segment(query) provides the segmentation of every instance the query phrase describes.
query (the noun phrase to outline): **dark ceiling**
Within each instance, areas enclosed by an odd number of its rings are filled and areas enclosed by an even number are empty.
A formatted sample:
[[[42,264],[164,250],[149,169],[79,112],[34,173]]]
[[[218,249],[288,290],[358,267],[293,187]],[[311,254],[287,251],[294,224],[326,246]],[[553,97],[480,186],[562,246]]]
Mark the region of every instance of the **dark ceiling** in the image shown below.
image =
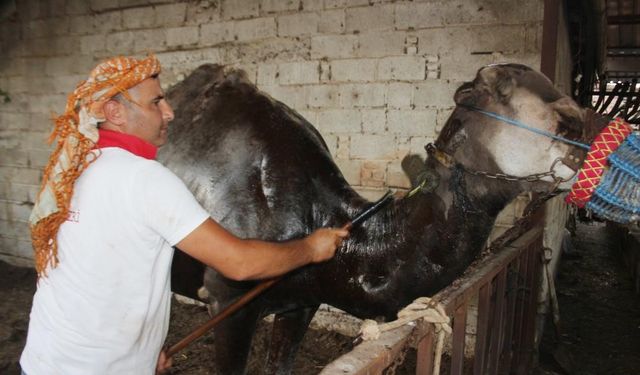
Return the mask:
[[[635,124],[640,123],[640,86],[638,82],[640,78],[640,0],[565,0],[574,65],[573,74],[574,80],[573,95],[581,105],[593,107],[597,112],[611,116],[620,116]]]
[[[605,10],[606,18],[606,58],[604,70],[604,75],[611,80],[621,79],[636,78],[640,77],[640,0],[606,0]]]

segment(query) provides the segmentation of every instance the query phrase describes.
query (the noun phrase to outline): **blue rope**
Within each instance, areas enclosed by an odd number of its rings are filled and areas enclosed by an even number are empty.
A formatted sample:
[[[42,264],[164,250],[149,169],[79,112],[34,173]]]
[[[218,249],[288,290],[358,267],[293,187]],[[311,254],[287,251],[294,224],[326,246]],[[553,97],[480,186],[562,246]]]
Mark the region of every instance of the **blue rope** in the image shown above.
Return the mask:
[[[459,105],[459,106],[481,113],[485,115],[499,120],[511,125],[525,129],[537,134],[541,135],[566,143],[588,150],[590,150],[590,145],[585,144],[562,137],[546,131],[531,127],[527,125],[516,120],[511,119],[503,116],[496,113],[483,110],[476,107],[464,105]]]

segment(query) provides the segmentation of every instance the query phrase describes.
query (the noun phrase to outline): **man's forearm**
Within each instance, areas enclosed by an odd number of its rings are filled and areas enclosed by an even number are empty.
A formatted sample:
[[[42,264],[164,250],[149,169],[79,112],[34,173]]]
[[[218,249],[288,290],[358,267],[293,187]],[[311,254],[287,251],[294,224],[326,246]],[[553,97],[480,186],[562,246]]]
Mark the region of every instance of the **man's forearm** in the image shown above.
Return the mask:
[[[297,268],[313,262],[313,251],[303,238],[279,243],[254,240],[243,240],[244,244],[237,252],[239,258],[232,272],[234,274],[232,278],[239,280],[262,279],[278,276]]]

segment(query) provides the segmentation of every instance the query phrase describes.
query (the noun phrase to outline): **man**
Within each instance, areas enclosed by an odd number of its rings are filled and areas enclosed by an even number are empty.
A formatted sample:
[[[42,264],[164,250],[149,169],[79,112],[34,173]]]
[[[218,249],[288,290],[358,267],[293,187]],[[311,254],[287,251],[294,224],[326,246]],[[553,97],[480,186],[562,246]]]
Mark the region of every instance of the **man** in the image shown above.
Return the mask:
[[[238,280],[267,278],[283,274],[301,265],[329,260],[348,232],[342,229],[320,229],[303,239],[280,243],[238,239],[211,219],[178,178],[154,159],[157,148],[166,143],[168,123],[174,118],[172,108],[166,101],[158,79],[160,67],[154,55],[141,60],[123,57],[114,58],[97,66],[87,81],[81,83],[69,97],[66,113],[57,119],[53,135],[58,137],[58,144],[44,172],[42,189],[30,218],[39,281],[31,313],[27,342],[20,361],[24,373],[31,375],[47,374],[150,374],[163,371],[171,364],[160,350],[167,333],[170,303],[170,264],[175,246],[230,278]]]

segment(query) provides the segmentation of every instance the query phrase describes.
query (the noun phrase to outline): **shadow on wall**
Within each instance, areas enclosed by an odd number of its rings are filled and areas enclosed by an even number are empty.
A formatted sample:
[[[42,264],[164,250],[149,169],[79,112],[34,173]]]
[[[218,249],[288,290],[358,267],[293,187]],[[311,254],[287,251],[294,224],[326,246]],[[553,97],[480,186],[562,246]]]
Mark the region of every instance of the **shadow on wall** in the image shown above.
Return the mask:
[[[12,32],[7,28],[3,27],[0,31],[2,34],[2,38],[0,38],[0,51],[2,51],[2,58],[0,58],[0,69],[6,68],[11,62],[11,57],[15,55],[15,51],[20,47],[20,32]],[[18,14],[15,0],[0,0],[0,24],[7,25],[15,25],[15,28],[18,28]],[[0,87],[0,101],[8,102],[9,94],[5,91],[7,88]]]

